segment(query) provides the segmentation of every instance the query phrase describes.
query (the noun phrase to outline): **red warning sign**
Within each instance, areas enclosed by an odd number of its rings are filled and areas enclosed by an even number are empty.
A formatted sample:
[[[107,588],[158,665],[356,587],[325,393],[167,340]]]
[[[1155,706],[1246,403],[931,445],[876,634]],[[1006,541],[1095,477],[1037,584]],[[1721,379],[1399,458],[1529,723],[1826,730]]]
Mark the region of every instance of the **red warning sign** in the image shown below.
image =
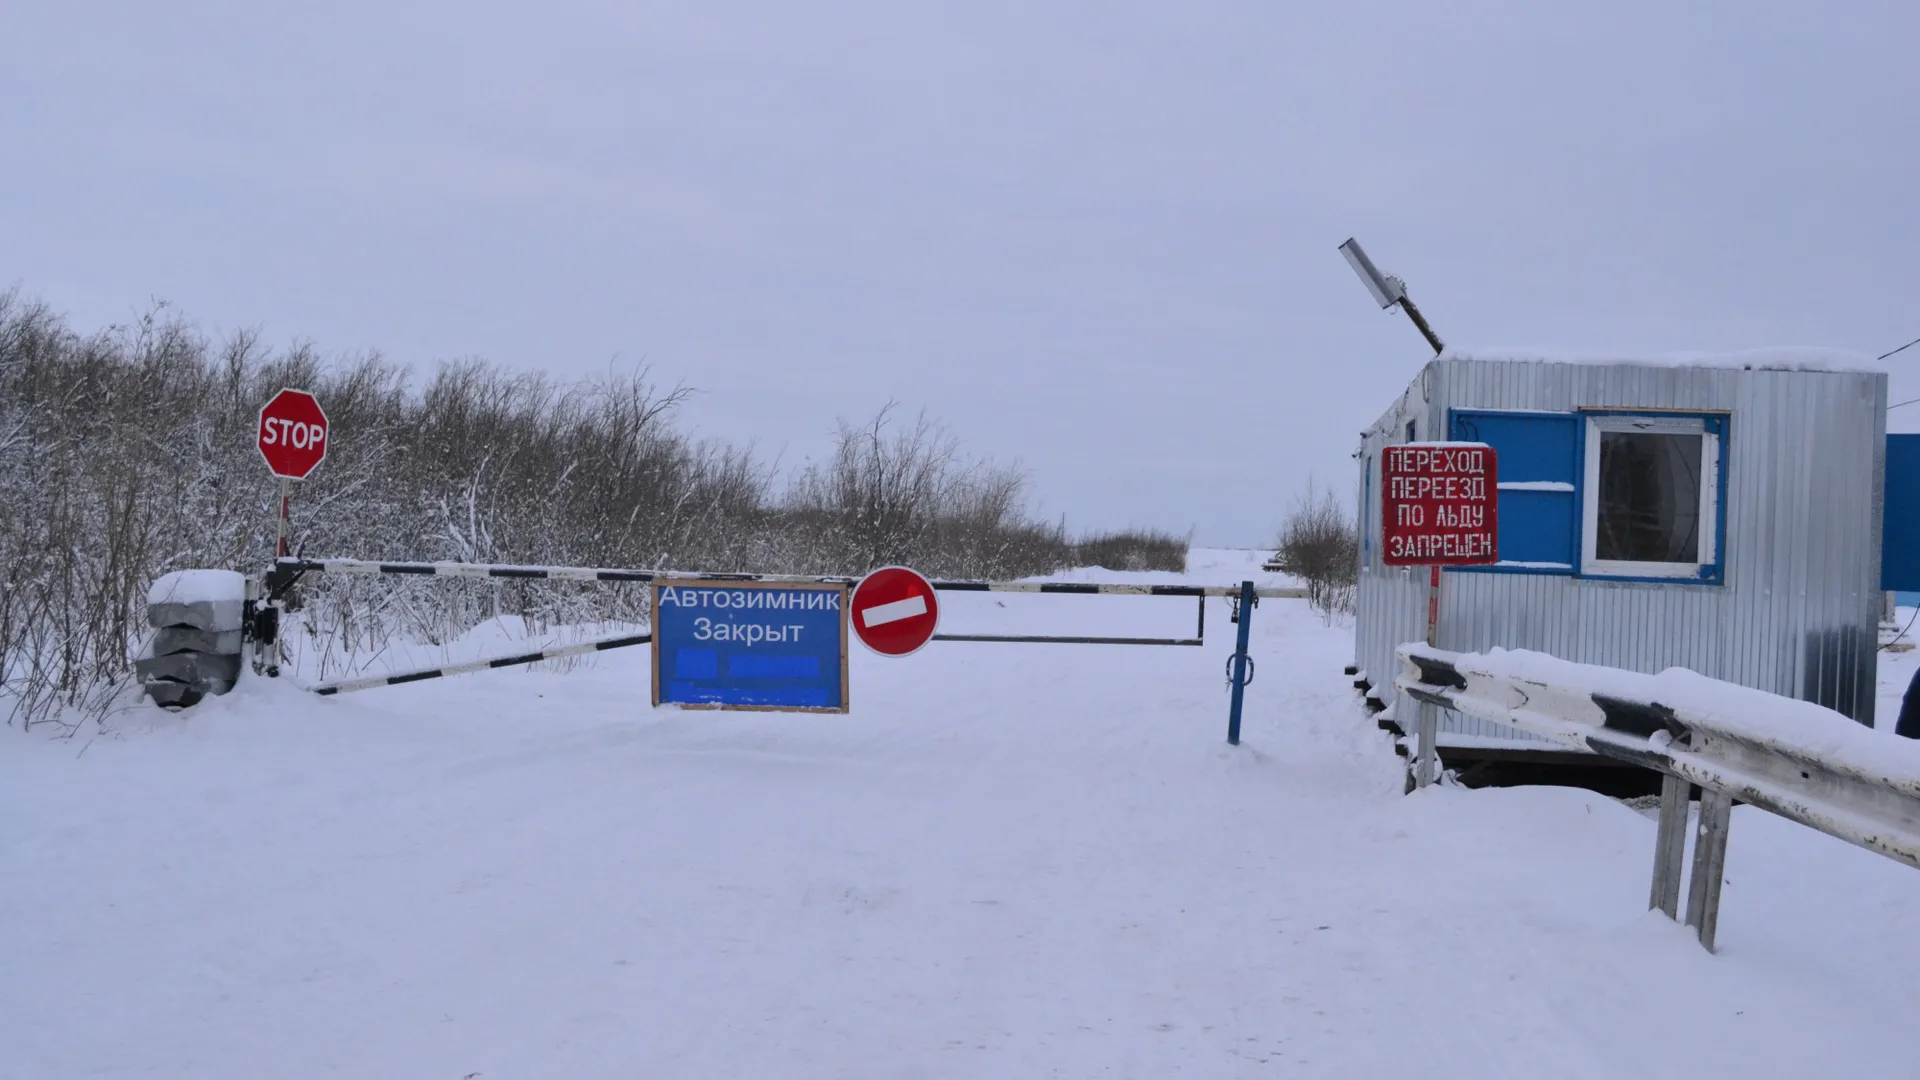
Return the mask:
[[[1412,443],[1385,448],[1382,460],[1383,559],[1387,565],[1485,565],[1497,562],[1497,462],[1495,450],[1480,442]]]

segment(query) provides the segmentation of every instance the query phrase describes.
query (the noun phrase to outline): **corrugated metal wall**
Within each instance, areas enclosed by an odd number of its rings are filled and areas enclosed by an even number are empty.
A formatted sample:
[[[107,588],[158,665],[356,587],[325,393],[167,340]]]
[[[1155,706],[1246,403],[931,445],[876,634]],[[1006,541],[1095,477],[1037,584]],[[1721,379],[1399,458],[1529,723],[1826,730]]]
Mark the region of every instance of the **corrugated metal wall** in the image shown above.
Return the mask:
[[[1525,648],[1577,661],[1651,672],[1675,665],[1740,684],[1820,703],[1870,723],[1875,695],[1876,637],[1886,382],[1883,374],[1447,359],[1435,361],[1363,438],[1361,459],[1375,469],[1369,543],[1360,578],[1355,659],[1390,701],[1396,645],[1425,636],[1425,575],[1380,564],[1378,508],[1378,450],[1405,440],[1406,421],[1418,420],[1420,439],[1444,438],[1447,409],[1485,408],[1560,411],[1607,407],[1728,411],[1724,583],[1720,585],[1617,582],[1561,576],[1456,572],[1445,575],[1439,642],[1448,649]],[[1506,729],[1448,715],[1443,730],[1510,738]]]

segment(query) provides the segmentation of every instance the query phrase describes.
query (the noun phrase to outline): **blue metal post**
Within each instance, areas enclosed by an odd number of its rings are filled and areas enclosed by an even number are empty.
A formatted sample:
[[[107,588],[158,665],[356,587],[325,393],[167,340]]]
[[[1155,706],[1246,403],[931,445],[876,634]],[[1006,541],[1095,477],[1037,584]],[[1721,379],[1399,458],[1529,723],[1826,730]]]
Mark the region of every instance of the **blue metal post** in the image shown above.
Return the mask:
[[[1232,745],[1239,745],[1243,702],[1247,671],[1250,626],[1255,598],[1253,581],[1242,581],[1240,593],[1236,652],[1232,658],[1232,678],[1230,716],[1227,741]]]

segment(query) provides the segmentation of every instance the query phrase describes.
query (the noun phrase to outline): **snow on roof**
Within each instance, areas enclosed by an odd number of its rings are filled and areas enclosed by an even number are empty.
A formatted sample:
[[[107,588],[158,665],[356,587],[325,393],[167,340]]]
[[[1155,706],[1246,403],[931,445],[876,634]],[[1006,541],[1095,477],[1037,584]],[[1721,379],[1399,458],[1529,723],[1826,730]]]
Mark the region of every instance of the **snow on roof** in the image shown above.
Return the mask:
[[[1662,354],[1589,354],[1561,353],[1533,348],[1505,347],[1448,349],[1437,359],[1492,362],[1526,362],[1601,366],[1612,365],[1658,367],[1705,367],[1779,371],[1878,373],[1885,371],[1871,356],[1853,351],[1810,347],[1778,347],[1721,353],[1681,352]]]
[[[1494,648],[1485,653],[1462,655],[1461,667],[1497,677],[1515,677],[1585,693],[1595,692],[1662,704],[1681,712],[1707,718],[1755,742],[1817,754],[1838,765],[1912,785],[1920,785],[1920,742],[1874,730],[1822,706],[1710,678],[1686,669],[1670,667],[1655,676],[1571,662],[1537,652]]]

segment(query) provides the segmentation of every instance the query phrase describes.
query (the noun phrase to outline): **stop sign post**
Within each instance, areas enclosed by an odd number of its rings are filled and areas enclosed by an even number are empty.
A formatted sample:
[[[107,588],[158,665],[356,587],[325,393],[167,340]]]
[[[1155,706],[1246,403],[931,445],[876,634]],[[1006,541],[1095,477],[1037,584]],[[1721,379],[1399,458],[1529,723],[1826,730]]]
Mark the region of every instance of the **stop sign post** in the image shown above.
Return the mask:
[[[304,390],[287,388],[281,390],[260,409],[257,433],[257,446],[270,471],[281,479],[281,500],[276,547],[277,558],[288,555],[288,522],[293,481],[306,479],[326,456],[329,427],[326,416],[313,394]]]
[[[894,658],[917,652],[931,640],[938,625],[939,613],[938,599],[932,583],[922,575],[908,568],[893,566],[874,571],[861,580],[847,602],[853,630],[861,642],[876,653]]]

